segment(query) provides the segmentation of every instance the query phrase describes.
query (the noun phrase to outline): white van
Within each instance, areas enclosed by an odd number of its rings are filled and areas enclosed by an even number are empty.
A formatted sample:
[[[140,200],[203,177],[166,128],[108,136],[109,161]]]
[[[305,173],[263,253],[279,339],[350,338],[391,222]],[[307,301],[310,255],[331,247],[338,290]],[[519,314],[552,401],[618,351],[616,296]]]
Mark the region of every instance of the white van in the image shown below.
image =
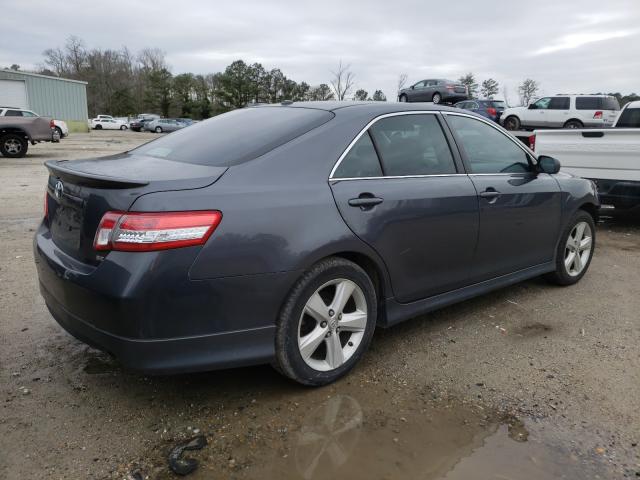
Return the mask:
[[[544,128],[578,128],[591,127],[604,128],[612,126],[616,119],[620,110],[620,106],[616,97],[608,95],[561,95],[541,98],[533,102],[527,107],[519,107],[509,108],[504,111],[500,120],[504,127],[509,130]]]

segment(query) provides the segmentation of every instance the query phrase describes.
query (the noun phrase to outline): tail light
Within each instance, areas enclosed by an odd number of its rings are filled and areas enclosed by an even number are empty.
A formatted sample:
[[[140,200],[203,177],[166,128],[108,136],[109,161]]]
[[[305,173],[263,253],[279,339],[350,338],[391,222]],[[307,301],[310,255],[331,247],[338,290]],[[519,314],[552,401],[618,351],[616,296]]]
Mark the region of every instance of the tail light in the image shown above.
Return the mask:
[[[139,251],[152,251],[170,249],[204,244],[219,224],[222,218],[222,213],[217,211],[165,212],[150,213],[126,212],[110,212],[104,214],[98,227],[94,241],[94,250]]]
[[[48,219],[48,194],[47,190],[45,190],[44,199],[44,218],[45,220]]]
[[[50,122],[50,128],[53,129],[55,128],[55,123],[53,119],[51,119]]]
[[[535,134],[528,137],[529,146],[532,151],[536,151],[535,150],[536,137]]]
[[[603,112],[601,111],[596,111],[593,117],[593,119],[602,119],[603,117]]]
[[[492,107],[488,107],[487,110],[488,114],[494,116],[498,115],[497,114],[497,110],[496,109]]]

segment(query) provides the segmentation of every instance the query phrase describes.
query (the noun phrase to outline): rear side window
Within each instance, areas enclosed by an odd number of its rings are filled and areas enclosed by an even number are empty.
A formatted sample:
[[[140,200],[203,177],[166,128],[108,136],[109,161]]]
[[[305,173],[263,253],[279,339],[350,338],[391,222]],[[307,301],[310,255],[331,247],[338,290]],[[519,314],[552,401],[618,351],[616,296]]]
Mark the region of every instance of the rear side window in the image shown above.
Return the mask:
[[[447,120],[456,135],[456,141],[459,142],[466,156],[470,173],[523,173],[531,170],[528,155],[512,140],[494,128],[479,120],[455,115],[447,115]]]
[[[456,173],[454,161],[447,140],[435,115],[429,114],[421,115],[404,115],[385,118],[380,120],[373,125],[370,130],[372,136],[380,153],[384,171],[387,176],[431,175]]]
[[[616,111],[620,109],[619,103],[615,97],[576,97],[576,109],[581,110],[616,110]]]
[[[549,105],[549,109],[554,110],[569,110],[570,106],[570,98],[568,97],[553,97],[550,102]]]
[[[334,115],[330,112],[314,108],[276,107],[252,107],[235,110],[198,123],[148,143],[131,151],[133,154],[147,155],[188,163],[215,166],[233,166],[258,157],[331,120]]]
[[[365,132],[353,146],[344,158],[334,173],[333,178],[350,178],[381,177],[382,172],[378,157],[371,139],[369,133]]]
[[[22,116],[22,112],[17,110],[7,110],[5,114],[5,116],[14,116],[12,117]]]
[[[640,108],[626,108],[622,113],[616,125],[617,128],[640,128]]]

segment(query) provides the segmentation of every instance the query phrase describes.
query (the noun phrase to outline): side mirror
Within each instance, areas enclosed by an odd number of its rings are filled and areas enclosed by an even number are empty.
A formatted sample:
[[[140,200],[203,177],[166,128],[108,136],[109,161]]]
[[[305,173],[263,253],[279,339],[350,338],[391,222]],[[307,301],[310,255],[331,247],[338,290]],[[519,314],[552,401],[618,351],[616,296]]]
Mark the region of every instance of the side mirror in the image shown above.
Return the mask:
[[[542,155],[538,157],[538,167],[541,172],[549,174],[555,174],[559,172],[561,167],[560,162],[556,159],[549,156]]]
[[[528,109],[535,109],[537,108],[535,103],[531,103],[530,105],[529,103]]]
[[[412,85],[410,88],[413,90],[414,88],[415,90],[415,85]]]

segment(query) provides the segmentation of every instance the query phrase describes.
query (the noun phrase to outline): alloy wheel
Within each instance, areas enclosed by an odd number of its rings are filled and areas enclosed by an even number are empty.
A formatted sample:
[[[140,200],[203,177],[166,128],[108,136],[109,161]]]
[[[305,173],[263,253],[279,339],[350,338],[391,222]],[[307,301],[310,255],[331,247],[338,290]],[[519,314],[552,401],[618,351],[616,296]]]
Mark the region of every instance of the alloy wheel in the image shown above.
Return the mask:
[[[6,140],[4,144],[4,148],[7,153],[11,155],[15,155],[19,154],[22,150],[22,145],[20,141],[14,138],[9,138],[11,139]]]
[[[583,221],[576,224],[569,235],[566,243],[565,250],[564,264],[568,274],[572,276],[577,276],[581,274],[589,260],[593,243],[591,227],[588,223]]]
[[[328,371],[336,369],[345,363],[355,353],[363,339],[367,324],[367,307],[366,298],[362,290],[355,282],[342,278],[329,281],[319,287],[307,301],[300,316],[298,328],[298,347],[302,358],[307,365],[317,371]]]

